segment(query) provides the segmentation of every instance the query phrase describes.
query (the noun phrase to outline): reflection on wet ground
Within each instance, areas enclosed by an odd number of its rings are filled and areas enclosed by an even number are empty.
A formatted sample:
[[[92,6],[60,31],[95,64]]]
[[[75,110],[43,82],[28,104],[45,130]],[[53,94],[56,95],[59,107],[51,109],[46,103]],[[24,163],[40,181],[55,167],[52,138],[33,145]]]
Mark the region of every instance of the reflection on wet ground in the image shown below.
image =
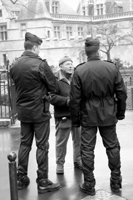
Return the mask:
[[[65,171],[64,175],[56,175],[55,152],[55,129],[54,124],[52,118],[51,129],[50,141],[49,160],[49,179],[55,182],[59,182],[61,186],[60,190],[52,193],[38,195],[37,191],[36,178],[36,172],[37,168],[36,159],[36,148],[34,143],[30,154],[29,165],[29,170],[28,172],[31,182],[28,188],[19,192],[19,200],[80,200],[86,197],[88,195],[83,193],[79,190],[79,185],[83,180],[82,172],[79,169],[75,170],[73,166],[73,157],[72,140],[70,136],[68,144],[66,160],[65,165]],[[122,196],[129,200],[133,200],[133,183],[132,179],[133,175],[133,155],[132,157],[133,149],[133,112],[129,110],[126,114],[126,119],[118,122],[117,129],[118,136],[121,146],[121,155],[122,167],[123,185],[122,192],[120,196]],[[0,131],[0,200],[10,200],[9,173],[7,156],[9,152],[13,151],[17,153],[18,151],[20,136],[20,128],[1,128]],[[96,190],[102,190],[110,193],[109,181],[110,177],[110,172],[108,168],[108,163],[106,153],[101,139],[98,133],[97,136],[97,142],[95,152],[95,171],[94,171],[96,179]]]

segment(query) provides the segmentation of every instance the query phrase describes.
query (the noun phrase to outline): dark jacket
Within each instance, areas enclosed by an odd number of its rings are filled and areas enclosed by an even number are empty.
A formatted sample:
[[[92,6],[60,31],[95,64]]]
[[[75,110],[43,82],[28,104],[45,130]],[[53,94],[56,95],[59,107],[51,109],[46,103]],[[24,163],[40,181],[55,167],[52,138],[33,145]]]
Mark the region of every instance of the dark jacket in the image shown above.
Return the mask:
[[[99,57],[95,56],[86,63],[78,66],[75,70],[74,75],[72,80],[70,98],[70,106],[72,121],[72,123],[76,125],[80,124],[83,126],[108,126],[116,124],[117,119],[122,119],[125,117],[126,103],[126,97],[127,99],[126,91],[122,77],[119,71],[115,65],[111,62],[101,61]]]
[[[69,107],[67,103],[70,95],[70,84],[67,80],[62,74],[60,70],[59,72],[55,74],[57,83],[56,86],[57,86],[56,90],[56,94],[51,94],[51,99],[50,97],[51,101],[50,99],[51,104],[54,106],[54,117],[57,119],[61,119],[63,117],[70,117],[70,112]]]
[[[29,51],[25,51],[19,59],[13,63],[13,65],[10,71],[11,78],[12,78],[15,84],[17,98],[16,101],[17,110],[18,114],[18,118],[20,121],[27,122],[39,122],[44,121],[50,119],[49,104],[47,97],[48,92],[55,92],[56,88],[56,82],[55,77],[47,63],[46,60],[42,60],[39,56]]]

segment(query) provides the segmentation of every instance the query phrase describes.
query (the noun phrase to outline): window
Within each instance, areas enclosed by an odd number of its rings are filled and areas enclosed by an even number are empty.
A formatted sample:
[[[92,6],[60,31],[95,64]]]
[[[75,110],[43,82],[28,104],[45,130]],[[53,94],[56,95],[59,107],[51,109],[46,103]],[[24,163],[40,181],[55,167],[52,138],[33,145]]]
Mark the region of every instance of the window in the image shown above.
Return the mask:
[[[47,38],[50,38],[50,30],[48,30],[47,33]]]
[[[97,4],[96,7],[97,11],[97,15],[103,15],[103,4]]]
[[[86,15],[85,8],[86,7],[82,7],[82,11],[84,16]]]
[[[66,27],[66,33],[67,39],[71,39],[69,38],[72,37],[72,27],[70,26],[68,27]]]
[[[2,10],[0,10],[0,17],[2,17]]]
[[[121,7],[114,7],[114,13],[116,13],[123,12],[123,8]]]
[[[25,37],[26,29],[27,31],[26,23],[22,23],[21,26],[21,37],[24,38]]]
[[[12,11],[13,16],[15,17],[19,15],[19,11]]]
[[[58,40],[61,36],[60,31],[60,26],[54,26],[54,38],[58,38]]]
[[[133,34],[133,22],[131,22],[131,26],[132,32]]]
[[[0,40],[2,41],[7,40],[7,25],[1,25],[0,28]]]
[[[83,27],[78,27],[78,36],[81,37],[83,36]]]
[[[52,4],[52,13],[57,14],[59,9],[59,2],[57,1],[53,1]]]

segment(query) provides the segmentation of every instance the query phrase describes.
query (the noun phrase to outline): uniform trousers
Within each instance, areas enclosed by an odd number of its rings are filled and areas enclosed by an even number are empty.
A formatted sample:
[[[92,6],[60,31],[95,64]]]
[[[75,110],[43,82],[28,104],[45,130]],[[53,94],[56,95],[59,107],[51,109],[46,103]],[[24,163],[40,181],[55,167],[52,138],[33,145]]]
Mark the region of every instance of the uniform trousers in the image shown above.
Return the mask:
[[[17,170],[19,175],[27,175],[28,171],[28,168],[29,154],[31,150],[32,145],[34,136],[35,136],[36,148],[37,146],[36,155],[36,159],[38,167],[37,172],[37,174],[38,180],[48,178],[48,156],[49,142],[48,142],[50,130],[50,122],[49,120],[38,123],[29,123],[21,122],[21,132],[20,145],[18,155],[18,168]]]
[[[71,119],[67,118],[66,120],[55,120],[56,126],[56,163],[62,165],[65,163],[65,159],[67,151],[67,144],[71,131],[72,136],[73,146],[73,162],[77,162],[77,163],[81,164],[81,153],[80,149],[81,139],[81,132],[80,128],[72,127]]]
[[[82,127],[81,130],[81,154],[83,170],[84,177],[84,181],[89,182],[94,182],[95,184],[95,179],[93,171],[94,171],[94,156],[95,158],[94,151],[96,143],[96,138],[97,130],[99,127],[99,131],[102,138],[103,144],[106,149],[106,153],[108,158],[108,165],[111,171],[111,178],[114,180],[119,180],[121,176],[121,172],[120,170],[121,166],[120,153],[120,147],[116,132],[116,125],[111,125],[113,126],[95,127],[96,126]],[[101,156],[101,163],[102,161],[102,154]]]

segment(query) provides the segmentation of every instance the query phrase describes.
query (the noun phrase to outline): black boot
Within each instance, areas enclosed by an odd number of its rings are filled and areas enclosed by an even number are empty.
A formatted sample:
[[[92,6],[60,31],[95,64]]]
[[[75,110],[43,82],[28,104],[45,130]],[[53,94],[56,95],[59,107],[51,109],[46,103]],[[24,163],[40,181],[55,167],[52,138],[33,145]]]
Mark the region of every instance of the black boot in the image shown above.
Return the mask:
[[[88,194],[92,196],[96,195],[95,194],[95,182],[90,183],[92,182],[86,182],[86,181],[81,185],[80,186],[81,191],[83,191],[83,192]]]
[[[38,188],[38,193],[42,194],[48,192],[52,192],[60,189],[60,185],[58,183],[54,183],[47,179],[40,179],[42,180],[37,180]]]
[[[27,175],[23,175],[17,174],[17,182],[18,190],[21,190],[26,188],[26,186],[27,188],[30,183],[30,180],[28,176]]]
[[[119,179],[115,180],[112,178],[110,178],[110,185],[112,192],[117,193],[119,193],[121,188],[122,188],[122,177],[119,177]]]

